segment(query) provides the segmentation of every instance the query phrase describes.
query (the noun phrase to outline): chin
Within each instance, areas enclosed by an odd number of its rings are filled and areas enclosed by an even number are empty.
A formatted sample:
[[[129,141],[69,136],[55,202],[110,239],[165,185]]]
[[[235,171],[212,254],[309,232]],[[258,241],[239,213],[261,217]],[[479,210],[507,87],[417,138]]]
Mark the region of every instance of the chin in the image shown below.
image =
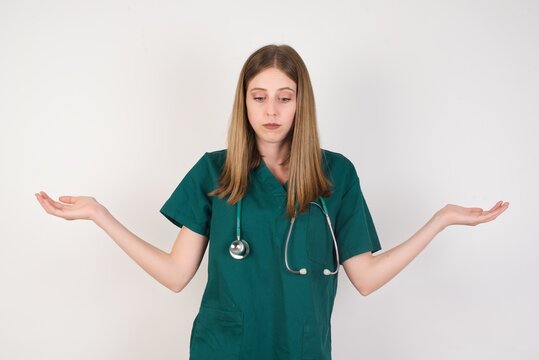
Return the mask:
[[[257,141],[261,142],[270,143],[281,143],[284,141],[284,137],[264,137],[258,136],[257,139]]]

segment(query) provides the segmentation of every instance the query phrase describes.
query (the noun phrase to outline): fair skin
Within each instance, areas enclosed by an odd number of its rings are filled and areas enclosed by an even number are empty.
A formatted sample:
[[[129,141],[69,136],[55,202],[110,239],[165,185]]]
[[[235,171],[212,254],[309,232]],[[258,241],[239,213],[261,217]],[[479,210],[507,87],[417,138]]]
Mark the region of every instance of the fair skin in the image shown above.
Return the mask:
[[[138,264],[155,279],[174,292],[180,292],[192,279],[199,267],[208,243],[208,238],[190,230],[185,226],[181,228],[170,252],[163,251],[140,238],[126,228],[101,204],[94,197],[84,196],[60,196],[58,201],[53,200],[44,191],[35,194],[38,201],[47,213],[69,220],[82,219],[93,221],[100,227]],[[357,255],[346,260],[343,264],[346,273],[351,282],[361,295],[367,296],[388,282],[407,266],[433,239],[436,235],[450,225],[467,225],[472,226],[494,220],[508,208],[509,203],[500,201],[487,211],[480,208],[470,208],[448,204],[436,212],[417,232],[404,242],[378,255],[373,255],[369,252]],[[289,150],[283,144],[283,140],[293,123],[296,106],[296,84],[279,70],[272,68],[263,71],[253,78],[248,85],[246,99],[249,121],[255,132],[258,148],[268,167],[283,184],[288,178],[288,169],[278,165],[284,158]],[[282,125],[275,129],[269,129],[263,126],[268,123],[275,123]]]
[[[262,71],[249,82],[246,93],[246,103],[249,122],[256,134],[257,147],[267,166],[281,183],[285,183],[288,178],[288,167],[279,165],[284,160],[289,150],[283,142],[293,123],[296,109],[296,83],[279,70],[275,68],[270,68]],[[279,124],[279,128],[273,129],[266,128],[262,125],[270,123]]]

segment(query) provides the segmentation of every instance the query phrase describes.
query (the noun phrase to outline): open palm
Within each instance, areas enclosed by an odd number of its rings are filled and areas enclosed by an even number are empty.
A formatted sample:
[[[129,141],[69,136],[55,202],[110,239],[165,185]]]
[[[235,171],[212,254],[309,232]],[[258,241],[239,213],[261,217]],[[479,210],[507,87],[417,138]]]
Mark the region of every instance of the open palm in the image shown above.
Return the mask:
[[[92,220],[100,205],[95,198],[87,196],[60,196],[58,202],[49,197],[45,192],[35,193],[37,199],[40,203],[47,213],[69,220],[81,219]]]
[[[482,208],[472,207],[464,207],[452,204],[447,205],[438,211],[445,224],[450,225],[467,225],[474,226],[478,224],[488,222],[493,220],[507,209],[510,204],[507,202],[499,201],[489,210],[485,212]]]

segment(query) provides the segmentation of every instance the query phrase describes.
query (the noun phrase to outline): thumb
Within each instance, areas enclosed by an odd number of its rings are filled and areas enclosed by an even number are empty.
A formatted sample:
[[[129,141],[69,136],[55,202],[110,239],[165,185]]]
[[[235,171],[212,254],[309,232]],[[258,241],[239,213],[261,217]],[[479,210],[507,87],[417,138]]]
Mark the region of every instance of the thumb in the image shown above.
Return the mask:
[[[73,204],[77,199],[77,197],[73,196],[61,196],[60,195],[59,200],[65,203]]]

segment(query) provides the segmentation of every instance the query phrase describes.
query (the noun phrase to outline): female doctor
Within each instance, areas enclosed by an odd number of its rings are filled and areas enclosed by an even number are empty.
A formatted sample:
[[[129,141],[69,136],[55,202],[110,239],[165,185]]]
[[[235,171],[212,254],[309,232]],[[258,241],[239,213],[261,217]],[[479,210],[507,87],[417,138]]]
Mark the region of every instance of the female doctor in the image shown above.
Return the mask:
[[[104,206],[90,196],[60,196],[58,203],[42,191],[35,196],[47,213],[69,220],[86,219],[95,222],[136,262],[155,279],[174,292],[179,292],[190,282],[198,268],[208,245],[208,281],[191,331],[190,360],[255,359],[259,360],[294,359],[331,360],[331,335],[330,320],[337,288],[338,271],[341,264],[355,289],[365,296],[378,289],[394,277],[420,253],[436,235],[450,225],[475,225],[493,220],[509,207],[500,200],[489,211],[449,204],[439,210],[408,240],[376,256],[371,255],[381,248],[374,224],[360,186],[360,180],[352,162],[341,154],[320,148],[313,93],[308,72],[303,61],[294,49],[286,45],[268,45],[257,50],[247,59],[240,73],[234,101],[226,149],[204,153],[181,181],[159,212],[181,229],[170,253],[161,250],[138,237],[118,222]]]

